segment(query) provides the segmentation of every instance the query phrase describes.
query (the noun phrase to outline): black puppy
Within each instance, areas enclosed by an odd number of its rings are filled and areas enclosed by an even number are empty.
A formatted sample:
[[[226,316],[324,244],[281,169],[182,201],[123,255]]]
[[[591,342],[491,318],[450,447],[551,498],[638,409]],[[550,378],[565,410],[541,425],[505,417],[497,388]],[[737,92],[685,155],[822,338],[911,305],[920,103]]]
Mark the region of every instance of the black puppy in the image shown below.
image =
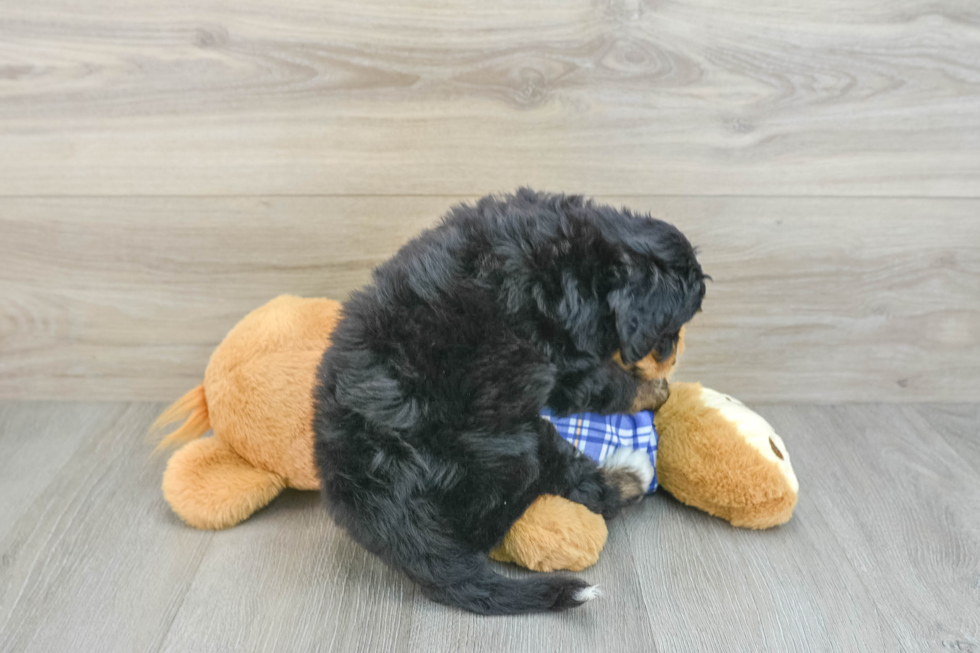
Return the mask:
[[[546,406],[558,412],[628,412],[645,380],[634,365],[649,354],[661,361],[673,355],[680,327],[698,311],[705,291],[704,276],[689,242],[676,228],[664,222],[569,196],[540,194],[524,189],[511,196],[483,198],[476,206],[456,206],[438,227],[422,233],[374,272],[373,283],[350,297],[320,367],[315,402],[316,456],[329,513],[357,541],[417,582],[432,599],[482,614],[510,614],[575,607],[595,595],[581,579],[551,573],[518,580],[496,574],[486,556],[535,498],[544,493],[567,497],[610,519],[635,496],[624,496],[621,470],[603,470],[564,441],[539,413]]]

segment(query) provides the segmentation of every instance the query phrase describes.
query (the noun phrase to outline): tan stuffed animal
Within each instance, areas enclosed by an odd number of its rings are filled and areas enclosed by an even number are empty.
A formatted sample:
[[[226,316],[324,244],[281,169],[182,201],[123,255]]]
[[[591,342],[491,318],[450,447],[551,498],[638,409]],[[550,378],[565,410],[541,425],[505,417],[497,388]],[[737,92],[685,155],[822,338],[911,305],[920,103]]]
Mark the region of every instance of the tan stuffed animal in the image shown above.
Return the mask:
[[[156,420],[155,427],[186,420],[159,445],[185,443],[171,458],[163,477],[163,493],[170,506],[186,523],[197,528],[220,529],[236,525],[267,504],[286,487],[313,491],[320,488],[313,457],[312,394],[317,368],[340,316],[340,304],[332,300],[282,296],[253,311],[231,330],[212,355],[201,384],[172,405]],[[671,396],[655,415],[660,437],[656,469],[662,486],[683,502],[730,521],[735,527],[764,528],[787,522],[796,503],[798,485],[782,441],[762,418],[731,397],[691,384],[671,384]],[[596,562],[608,536],[604,520],[581,505],[547,494],[533,503],[490,556],[540,571],[581,570]],[[201,438],[210,428],[212,437]]]

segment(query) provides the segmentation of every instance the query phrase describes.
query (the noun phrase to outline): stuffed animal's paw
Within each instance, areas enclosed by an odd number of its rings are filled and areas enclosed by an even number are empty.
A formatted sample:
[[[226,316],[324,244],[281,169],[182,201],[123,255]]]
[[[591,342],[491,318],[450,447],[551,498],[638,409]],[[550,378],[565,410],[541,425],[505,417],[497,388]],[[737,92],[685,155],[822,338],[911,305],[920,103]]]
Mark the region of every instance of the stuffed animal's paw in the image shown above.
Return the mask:
[[[608,532],[604,519],[582,505],[554,495],[541,495],[511,528],[500,545],[490,553],[490,557],[497,561],[514,563],[535,571],[547,572],[561,570],[580,571],[595,564],[607,538]]]
[[[604,479],[608,484],[618,490],[622,501],[626,503],[637,502],[645,496],[654,476],[654,468],[646,451],[641,449],[632,449],[628,447],[621,447],[615,451],[604,460],[601,466]]]
[[[282,476],[256,467],[241,457],[225,442],[215,437],[194,440],[177,451],[171,458],[164,473],[162,487],[164,496],[171,507],[188,525],[202,529],[223,529],[236,525],[266,505],[284,489],[286,483]]]

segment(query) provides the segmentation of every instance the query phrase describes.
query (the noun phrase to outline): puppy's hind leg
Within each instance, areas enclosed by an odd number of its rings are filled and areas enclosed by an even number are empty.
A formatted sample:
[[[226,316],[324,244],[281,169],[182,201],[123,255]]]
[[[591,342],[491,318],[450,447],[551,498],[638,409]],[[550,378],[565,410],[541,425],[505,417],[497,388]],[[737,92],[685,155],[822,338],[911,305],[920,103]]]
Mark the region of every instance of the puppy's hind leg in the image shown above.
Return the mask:
[[[541,477],[536,488],[542,494],[556,494],[583,505],[608,520],[616,516],[623,507],[638,500],[645,491],[653,477],[653,470],[647,458],[645,467],[639,456],[618,457],[606,467],[600,467],[590,458],[584,455],[568,442],[561,438],[554,426],[542,418],[539,425],[539,454],[541,458]]]
[[[655,470],[646,451],[641,449],[633,449],[629,447],[619,447],[601,463],[601,472],[606,482],[617,488],[624,503],[628,504],[638,502],[646,495],[654,476]]]

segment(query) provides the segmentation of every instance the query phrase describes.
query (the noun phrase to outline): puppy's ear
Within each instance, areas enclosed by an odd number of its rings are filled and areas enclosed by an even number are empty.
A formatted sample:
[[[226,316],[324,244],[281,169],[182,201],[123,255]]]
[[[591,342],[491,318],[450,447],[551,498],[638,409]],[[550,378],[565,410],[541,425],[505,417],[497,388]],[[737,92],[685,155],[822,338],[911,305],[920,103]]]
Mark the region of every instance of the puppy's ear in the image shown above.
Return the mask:
[[[628,365],[636,363],[651,352],[660,335],[659,330],[667,321],[668,316],[675,310],[680,302],[668,278],[654,269],[642,272],[634,270],[626,277],[622,286],[610,292],[608,297],[609,305],[614,315],[620,346],[620,355],[623,362]]]
[[[609,307],[616,319],[616,332],[619,336],[619,354],[625,364],[631,365],[650,353],[658,337],[657,328],[661,316],[656,315],[658,278],[655,271],[644,274],[634,272],[627,277],[623,285],[609,293]]]

